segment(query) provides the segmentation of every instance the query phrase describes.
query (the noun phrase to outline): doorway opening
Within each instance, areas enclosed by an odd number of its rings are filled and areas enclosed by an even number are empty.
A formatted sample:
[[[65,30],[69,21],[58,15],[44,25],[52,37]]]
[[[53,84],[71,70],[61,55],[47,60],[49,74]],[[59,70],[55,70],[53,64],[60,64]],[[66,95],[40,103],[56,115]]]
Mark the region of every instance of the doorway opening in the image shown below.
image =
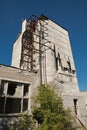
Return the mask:
[[[78,113],[77,114],[78,104],[78,99],[73,99],[74,105],[75,114],[77,115]]]

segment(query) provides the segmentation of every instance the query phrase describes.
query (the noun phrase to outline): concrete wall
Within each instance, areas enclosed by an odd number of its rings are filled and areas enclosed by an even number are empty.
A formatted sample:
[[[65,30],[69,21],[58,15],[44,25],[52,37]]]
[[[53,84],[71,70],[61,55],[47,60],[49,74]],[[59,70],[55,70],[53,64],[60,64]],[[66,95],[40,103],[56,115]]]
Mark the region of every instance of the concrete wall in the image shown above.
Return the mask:
[[[71,66],[74,71],[75,69],[73,58],[70,44],[69,39],[68,32],[64,29],[50,20],[48,22],[48,38],[51,43],[49,43],[49,47],[50,45],[51,47],[54,51],[54,47],[55,45],[56,56],[57,56],[59,52],[60,55],[63,68],[64,67],[68,67],[68,66],[67,62],[69,58],[71,65]],[[54,64],[50,62],[54,62],[55,63],[54,59],[56,58],[52,55],[54,55],[52,51],[53,50],[50,50],[50,54],[48,54],[47,59],[47,64],[48,62],[47,67],[51,67],[49,68],[51,69],[47,68],[49,69],[48,71],[48,72],[49,76],[47,77],[51,78],[51,79],[50,79],[47,81],[52,80],[52,79],[53,76],[54,78],[55,72],[54,70],[53,74],[54,73],[51,77],[50,73],[52,72],[50,71],[49,70],[52,70],[56,68],[55,64]],[[54,65],[50,66],[49,65],[51,64],[50,63]],[[58,68],[58,72],[59,70],[61,68]]]
[[[85,101],[83,96],[80,96],[79,94],[77,95],[65,95],[63,96],[64,102],[65,107],[69,106],[73,113],[74,114],[75,114],[75,110],[74,99],[78,100],[77,101],[77,107],[76,105],[77,109],[77,115],[80,115],[82,117],[86,117],[87,115],[87,110],[85,105]]]
[[[22,24],[22,30],[20,34],[16,40],[13,46],[12,60],[12,61],[11,65],[15,67],[20,68],[21,52],[22,48],[22,35],[26,28],[26,19],[25,19]]]
[[[71,94],[75,94],[79,92],[78,81],[77,83],[76,71],[75,73],[69,72],[69,67],[67,63],[68,61],[70,62],[71,70],[74,70],[75,72],[75,67],[72,53],[69,39],[68,32],[64,29],[50,20],[48,20],[48,26],[47,24],[48,34],[48,38],[50,42],[46,44],[52,49],[47,49],[46,54],[46,68],[47,78],[47,82],[52,82],[50,81],[56,82],[54,83],[58,86],[61,86],[63,94],[64,93]],[[58,52],[60,55],[62,66],[62,67],[60,66],[59,62]],[[55,58],[58,58],[58,59],[57,63],[58,65],[56,69],[56,62]],[[66,70],[62,70],[65,66]]]
[[[12,81],[16,81],[17,82],[18,81],[28,83],[30,82],[31,84],[33,82],[34,78],[36,75],[37,74],[30,73],[26,71],[20,70],[20,69],[8,66],[0,65],[0,79],[3,79],[4,81],[4,79]]]
[[[20,63],[21,57],[21,53],[22,43],[21,45],[22,33],[15,42],[13,46],[12,60],[11,66],[12,64],[12,66],[20,68]]]

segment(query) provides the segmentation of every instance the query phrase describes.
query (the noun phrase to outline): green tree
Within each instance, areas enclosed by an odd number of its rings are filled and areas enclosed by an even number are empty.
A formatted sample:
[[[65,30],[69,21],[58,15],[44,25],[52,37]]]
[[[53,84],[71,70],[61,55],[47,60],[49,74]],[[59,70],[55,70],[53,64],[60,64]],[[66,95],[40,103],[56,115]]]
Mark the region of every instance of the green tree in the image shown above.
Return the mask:
[[[34,120],[35,119],[37,120],[39,125],[37,129],[38,130],[74,130],[74,128],[72,128],[72,119],[73,119],[72,117],[69,109],[64,109],[63,105],[63,101],[60,94],[59,93],[55,93],[55,89],[51,87],[48,85],[42,85],[39,87],[38,96],[37,96],[35,101],[36,103],[37,104],[38,104],[36,108],[34,108],[33,113]]]

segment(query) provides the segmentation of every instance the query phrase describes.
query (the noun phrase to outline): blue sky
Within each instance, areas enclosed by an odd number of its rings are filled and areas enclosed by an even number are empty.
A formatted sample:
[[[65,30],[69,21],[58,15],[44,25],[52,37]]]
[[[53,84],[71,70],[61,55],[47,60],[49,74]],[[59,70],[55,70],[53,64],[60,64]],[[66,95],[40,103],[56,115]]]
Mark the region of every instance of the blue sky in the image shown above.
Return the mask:
[[[70,39],[76,68],[79,86],[81,91],[87,91],[87,47],[87,0],[0,0],[0,64],[10,65],[11,64],[11,60],[12,50],[13,44],[16,39],[17,35],[21,29],[21,27],[22,19],[26,18],[27,20],[32,14],[36,14],[34,15],[38,16],[41,14],[42,14],[46,15],[49,18],[53,20],[68,30],[69,32]]]

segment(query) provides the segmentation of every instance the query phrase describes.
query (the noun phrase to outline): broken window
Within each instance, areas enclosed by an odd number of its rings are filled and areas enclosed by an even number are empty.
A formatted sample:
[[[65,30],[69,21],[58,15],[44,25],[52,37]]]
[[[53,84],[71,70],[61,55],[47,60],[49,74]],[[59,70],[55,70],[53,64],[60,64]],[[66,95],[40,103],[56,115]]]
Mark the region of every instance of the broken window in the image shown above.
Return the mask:
[[[15,93],[16,87],[17,87],[16,83],[12,82],[9,82],[8,85],[8,89],[7,94],[10,95],[14,95]]]
[[[15,98],[7,98],[6,103],[5,109],[5,113],[20,113],[21,107],[21,99]]]
[[[4,105],[5,98],[4,97],[0,97],[0,114],[2,114],[3,113]]]
[[[24,86],[24,92],[23,96],[29,95],[28,94],[29,86],[30,85],[26,84]]]
[[[7,83],[3,80],[1,81],[0,90],[0,95],[4,95],[5,83]]]
[[[24,111],[28,110],[28,99],[23,99],[23,111]]]
[[[3,95],[3,93],[4,87],[3,89],[4,84],[1,84],[0,87],[0,95]]]
[[[29,89],[29,84],[22,83],[9,81],[5,81],[3,80],[1,84],[0,91],[0,93],[3,93],[1,94],[6,93],[3,95],[1,95],[0,100],[0,114],[6,113],[7,114],[12,113],[10,114],[16,113],[20,113],[23,107],[23,111],[26,111],[28,108],[28,103],[29,97],[27,95],[28,95]],[[25,96],[27,96],[26,99]],[[24,90],[23,88],[24,85]]]

